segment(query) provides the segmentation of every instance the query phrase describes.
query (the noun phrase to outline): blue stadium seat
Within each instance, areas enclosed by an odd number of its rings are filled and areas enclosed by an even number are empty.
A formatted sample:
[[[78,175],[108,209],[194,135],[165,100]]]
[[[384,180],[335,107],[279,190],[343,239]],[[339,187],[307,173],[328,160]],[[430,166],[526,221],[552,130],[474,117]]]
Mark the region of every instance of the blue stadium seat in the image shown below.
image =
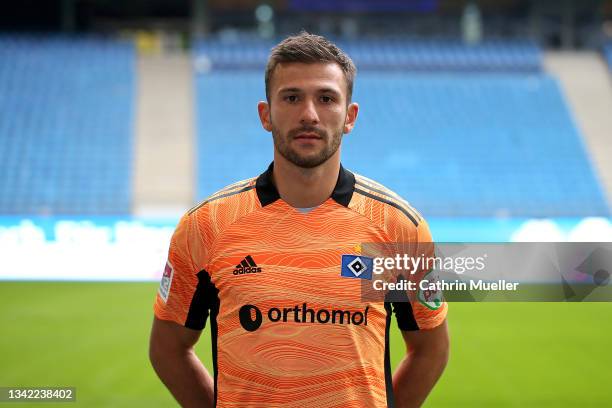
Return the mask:
[[[356,79],[354,98],[361,105],[356,129],[345,138],[343,149],[344,164],[350,169],[379,181],[403,196],[427,216],[572,216],[609,215],[609,209],[592,168],[580,135],[574,125],[555,79],[542,73],[422,73],[361,71]],[[272,156],[271,136],[262,129],[256,111],[256,102],[265,99],[263,76],[260,71],[215,71],[197,75],[198,193],[200,200],[230,182],[256,175],[266,167]]]
[[[337,41],[338,45],[349,54],[361,70],[406,70],[429,71],[486,71],[535,72],[541,70],[541,51],[534,43],[527,41],[498,42],[492,41],[472,46],[468,46],[458,41],[419,41],[396,38],[390,39],[365,39],[357,41]],[[197,58],[205,58],[211,63],[213,69],[262,69],[265,65],[269,51],[277,42],[242,38],[231,40],[224,40],[217,37],[197,42],[194,53]]]
[[[130,212],[133,107],[134,93],[134,68],[135,52],[132,44],[96,38],[73,39],[60,36],[54,37],[18,36],[2,35],[0,39],[0,109],[3,118],[0,122],[0,189],[3,193],[0,203],[0,214],[126,214]]]

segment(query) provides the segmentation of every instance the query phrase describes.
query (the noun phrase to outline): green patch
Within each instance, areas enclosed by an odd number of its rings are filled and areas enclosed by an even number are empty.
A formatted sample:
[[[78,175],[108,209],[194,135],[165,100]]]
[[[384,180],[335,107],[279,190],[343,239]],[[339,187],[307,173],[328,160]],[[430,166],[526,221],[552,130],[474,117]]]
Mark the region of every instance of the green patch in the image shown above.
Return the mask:
[[[435,285],[439,280],[436,272],[432,270],[425,275],[421,281],[417,282],[419,286],[417,292],[417,297],[418,301],[426,307],[432,310],[437,310],[442,306],[443,302],[443,294],[441,290],[434,287],[422,290],[420,286],[422,282],[427,281],[429,285]]]

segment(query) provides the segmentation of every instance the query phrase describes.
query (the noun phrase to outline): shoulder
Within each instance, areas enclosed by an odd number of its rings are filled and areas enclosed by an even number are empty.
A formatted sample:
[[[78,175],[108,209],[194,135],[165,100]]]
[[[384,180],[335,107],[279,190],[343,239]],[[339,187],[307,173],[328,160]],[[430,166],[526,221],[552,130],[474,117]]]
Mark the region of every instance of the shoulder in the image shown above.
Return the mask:
[[[252,193],[256,186],[257,177],[246,179],[229,185],[215,192],[187,211],[187,215],[192,215],[205,210],[208,208],[221,205],[227,205],[238,206],[247,204]]]
[[[196,205],[187,211],[185,216],[196,220],[202,218],[213,218],[216,222],[229,221],[236,217],[252,211],[260,207],[256,192],[256,185],[257,177],[253,177],[248,179],[236,182],[225,187],[212,194]]]
[[[417,236],[429,235],[429,231],[425,220],[421,214],[407,201],[392,190],[381,184],[364,176],[354,173],[355,179],[354,194],[349,206],[354,210],[369,218],[380,227],[395,237],[402,237],[406,238],[406,234]]]
[[[191,225],[196,231],[198,236],[205,235],[211,238],[242,217],[261,208],[256,191],[256,182],[257,178],[255,177],[234,183],[223,188],[214,193],[190,209],[183,217],[180,222]]]
[[[403,217],[398,218],[398,221],[409,221],[415,228],[423,221],[423,217],[410,203],[393,191],[385,186],[373,180],[355,173],[355,187],[354,191],[358,199],[373,206],[387,209],[389,213],[394,213],[399,216],[400,213]]]

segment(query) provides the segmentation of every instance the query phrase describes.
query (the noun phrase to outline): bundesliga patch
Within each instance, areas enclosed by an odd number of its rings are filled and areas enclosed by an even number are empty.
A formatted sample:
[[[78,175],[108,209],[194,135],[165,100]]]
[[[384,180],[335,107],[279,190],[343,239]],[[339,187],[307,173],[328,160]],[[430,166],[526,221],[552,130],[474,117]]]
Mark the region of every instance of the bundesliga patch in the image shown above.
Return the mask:
[[[426,281],[427,285],[427,289],[422,290],[419,284],[419,289],[417,293],[417,298],[421,304],[432,310],[437,310],[442,306],[443,300],[443,293],[438,287],[439,278],[437,273],[432,270],[424,276],[423,281]]]
[[[167,261],[162,277],[159,288],[158,292],[163,301],[167,302],[170,291],[173,275],[173,268],[169,261]]]
[[[372,258],[360,255],[351,255],[343,254],[342,256],[341,277],[354,278],[365,279],[372,280],[373,263],[373,259]]]

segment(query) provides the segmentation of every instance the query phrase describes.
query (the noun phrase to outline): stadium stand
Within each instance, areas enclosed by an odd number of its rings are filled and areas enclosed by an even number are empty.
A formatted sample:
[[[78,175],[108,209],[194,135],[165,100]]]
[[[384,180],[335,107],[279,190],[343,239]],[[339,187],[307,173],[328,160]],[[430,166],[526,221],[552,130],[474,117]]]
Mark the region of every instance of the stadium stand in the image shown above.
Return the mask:
[[[235,72],[217,71],[208,75],[198,75],[195,81],[196,87],[197,137],[197,193],[198,199],[204,198],[216,190],[231,182],[251,177],[268,166],[272,149],[271,139],[261,128],[256,109],[257,102],[266,98],[263,86],[263,71],[243,71],[237,76]]]
[[[553,77],[531,69],[526,74],[525,65],[518,63],[517,72],[466,72],[462,67],[454,72],[386,71],[360,69],[355,86],[355,101],[360,102],[360,115],[355,131],[345,139],[343,161],[348,168],[377,180],[399,193],[428,216],[564,216],[609,215],[609,210],[579,134],[573,122],[557,82]],[[265,99],[262,71],[231,71],[222,69],[196,75],[199,143],[198,195],[201,199],[233,180],[254,176],[265,167],[271,156],[271,138],[260,127],[255,108],[257,101]],[[447,67],[451,71],[460,65],[451,61]]]
[[[496,74],[472,76],[437,75],[385,76],[363,73],[354,98],[362,102],[360,122],[345,147],[346,164],[387,183],[429,215],[489,216],[494,215],[531,216],[572,216],[609,214],[602,192],[595,178],[583,145],[564,102],[556,80],[546,75],[522,76]],[[369,142],[375,136],[376,143]],[[368,157],[378,158],[372,162]]]
[[[337,41],[338,45],[352,57],[359,69],[404,70],[435,70],[498,71],[503,70],[514,71],[538,71],[541,67],[541,51],[533,42],[524,41],[502,42],[489,42],[467,47],[456,41],[409,41],[395,38],[383,40]],[[199,42],[195,48],[196,55],[207,60],[214,69],[262,69],[265,65],[269,51],[277,42],[267,42],[239,37],[238,39],[224,40],[216,38]]]
[[[130,210],[132,151],[133,136],[134,50],[132,44],[93,38],[75,39],[59,37],[9,36],[4,34],[0,39],[0,141],[0,214],[127,214]]]

